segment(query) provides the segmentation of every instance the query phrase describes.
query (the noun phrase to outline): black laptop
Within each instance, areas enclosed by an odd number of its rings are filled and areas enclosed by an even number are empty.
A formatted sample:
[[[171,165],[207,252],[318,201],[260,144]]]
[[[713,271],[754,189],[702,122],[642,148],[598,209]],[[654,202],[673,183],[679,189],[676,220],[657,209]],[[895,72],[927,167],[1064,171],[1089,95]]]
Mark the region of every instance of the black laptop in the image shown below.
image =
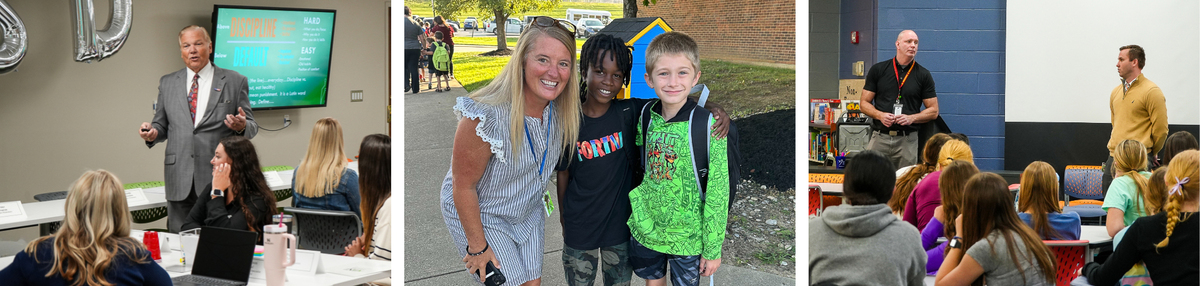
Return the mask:
[[[172,279],[173,285],[247,285],[250,276],[257,236],[256,232],[213,227],[204,227],[198,242],[195,257],[195,262],[190,275],[176,277]]]

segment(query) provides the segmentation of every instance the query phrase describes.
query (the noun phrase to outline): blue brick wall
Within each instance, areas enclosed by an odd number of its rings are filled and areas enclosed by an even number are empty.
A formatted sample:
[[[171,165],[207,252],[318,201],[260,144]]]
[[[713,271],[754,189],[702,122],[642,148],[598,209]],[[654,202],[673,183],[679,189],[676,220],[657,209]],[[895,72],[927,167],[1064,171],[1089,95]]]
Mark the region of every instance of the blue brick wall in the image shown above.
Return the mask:
[[[1006,0],[960,1],[946,0],[924,1],[879,0],[877,5],[876,61],[895,57],[895,37],[903,30],[910,29],[916,31],[920,40],[919,51],[916,60],[930,70],[935,80],[938,93],[940,114],[953,131],[968,135],[979,168],[985,170],[1003,170],[1004,148],[1004,98],[1005,14]]]
[[[839,72],[839,79],[861,79],[865,77],[852,75],[852,64],[857,61],[863,61],[865,70],[878,61],[875,56],[876,42],[876,17],[875,12],[876,0],[841,0],[841,7],[840,31],[838,35],[840,44]],[[859,31],[859,44],[850,44],[849,39],[851,31]]]

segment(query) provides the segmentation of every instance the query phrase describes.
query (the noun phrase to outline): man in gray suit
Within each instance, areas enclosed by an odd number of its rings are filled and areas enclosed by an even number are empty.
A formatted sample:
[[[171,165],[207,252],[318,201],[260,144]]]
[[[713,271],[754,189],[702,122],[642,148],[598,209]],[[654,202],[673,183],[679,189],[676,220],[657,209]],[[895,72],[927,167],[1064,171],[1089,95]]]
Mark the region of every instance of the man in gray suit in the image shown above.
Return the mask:
[[[205,28],[193,24],[180,31],[179,38],[181,52],[186,68],[163,76],[160,81],[156,111],[152,122],[142,122],[139,135],[151,149],[157,143],[173,138],[167,145],[164,163],[166,198],[168,202],[168,230],[178,232],[199,195],[209,195],[210,190],[203,189],[212,181],[212,166],[210,162],[220,139],[228,136],[237,135],[253,138],[258,128],[251,113],[247,78],[235,71],[213,66],[210,61],[212,42]]]

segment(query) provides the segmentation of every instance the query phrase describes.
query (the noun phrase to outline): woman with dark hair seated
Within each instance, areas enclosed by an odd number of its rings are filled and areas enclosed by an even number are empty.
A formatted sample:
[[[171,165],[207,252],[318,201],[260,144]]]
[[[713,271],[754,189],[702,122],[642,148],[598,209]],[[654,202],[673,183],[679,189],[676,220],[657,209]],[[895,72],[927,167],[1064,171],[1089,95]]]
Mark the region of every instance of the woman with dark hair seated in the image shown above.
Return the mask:
[[[250,140],[240,136],[232,136],[221,139],[210,162],[213,166],[213,180],[198,197],[196,204],[192,209],[181,229],[186,230],[208,226],[254,231],[258,233],[260,243],[262,236],[262,226],[271,223],[271,216],[276,213],[276,203],[263,175],[255,149]]]

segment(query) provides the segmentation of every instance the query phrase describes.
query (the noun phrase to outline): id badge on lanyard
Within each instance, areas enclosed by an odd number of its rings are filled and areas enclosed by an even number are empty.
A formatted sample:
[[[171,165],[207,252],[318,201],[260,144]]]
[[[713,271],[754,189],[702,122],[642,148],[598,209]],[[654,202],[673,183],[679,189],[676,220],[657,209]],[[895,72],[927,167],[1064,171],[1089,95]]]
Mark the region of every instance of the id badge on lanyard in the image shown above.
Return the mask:
[[[538,171],[538,180],[541,180],[544,176],[544,169],[550,143],[551,129],[550,129],[553,125],[553,100],[549,104],[551,111],[550,115],[548,119],[546,137],[547,135],[546,145],[544,149],[542,159]],[[546,216],[549,217],[555,208],[549,190],[545,190],[542,202],[546,212]],[[527,143],[529,144],[531,152],[535,159],[537,158],[531,136],[528,130],[527,124],[525,127],[525,132],[527,136]]]
[[[896,102],[894,105],[893,115],[901,115],[902,113],[903,105],[901,101],[903,89],[902,89],[913,69],[915,69],[915,66],[910,66],[904,78],[902,79],[899,77],[898,70],[895,59],[893,59],[894,74],[896,77],[898,85],[898,90]],[[916,63],[909,63],[914,65]]]

